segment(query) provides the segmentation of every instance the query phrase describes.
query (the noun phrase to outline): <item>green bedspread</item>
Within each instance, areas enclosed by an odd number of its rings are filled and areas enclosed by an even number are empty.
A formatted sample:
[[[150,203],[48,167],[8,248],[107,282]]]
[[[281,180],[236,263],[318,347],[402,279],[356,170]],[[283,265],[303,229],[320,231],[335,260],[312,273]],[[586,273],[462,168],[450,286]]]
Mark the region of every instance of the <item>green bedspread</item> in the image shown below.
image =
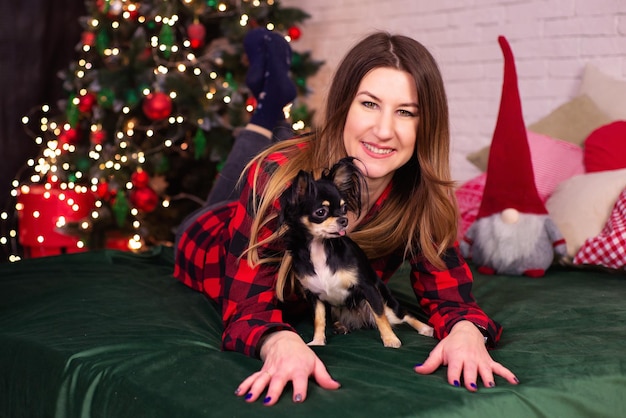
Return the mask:
[[[492,356],[514,371],[522,383],[515,387],[498,378],[495,387],[474,393],[447,385],[444,368],[427,377],[414,374],[412,366],[423,361],[436,342],[402,325],[397,331],[404,345],[397,350],[383,348],[376,330],[361,330],[345,336],[329,335],[327,346],[314,348],[342,387],[336,392],[323,391],[312,382],[306,403],[292,404],[290,391],[271,409],[259,403],[248,404],[232,393],[240,381],[260,367],[260,362],[236,353],[220,351],[221,324],[218,313],[209,301],[172,278],[173,252],[168,248],[159,248],[150,253],[138,255],[113,251],[73,254],[0,265],[0,417],[40,416],[177,417],[396,417],[626,417],[626,276],[553,268],[543,279],[476,275],[474,294],[486,312],[505,327],[503,338]],[[405,305],[416,306],[404,269],[392,279],[391,287]],[[311,339],[311,321],[306,317],[297,327],[305,339]]]

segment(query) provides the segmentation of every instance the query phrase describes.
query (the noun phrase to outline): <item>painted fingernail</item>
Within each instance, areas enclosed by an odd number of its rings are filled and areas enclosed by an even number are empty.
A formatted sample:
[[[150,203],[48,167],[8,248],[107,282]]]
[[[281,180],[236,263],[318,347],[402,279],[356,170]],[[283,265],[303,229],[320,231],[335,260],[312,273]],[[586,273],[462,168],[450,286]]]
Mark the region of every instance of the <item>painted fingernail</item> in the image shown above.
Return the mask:
[[[495,387],[495,382],[492,381],[488,383],[488,386],[491,387]]]
[[[420,367],[424,364],[422,363],[418,363],[416,364],[415,364],[414,368],[419,367]]]
[[[253,396],[253,394],[252,393],[248,393],[245,395],[245,399],[248,400],[252,398]]]
[[[263,403],[266,404],[270,402],[271,401],[271,397],[267,396],[269,397],[264,398]]]
[[[453,383],[455,387],[459,387],[460,386],[460,382],[457,380],[456,379]]]
[[[477,385],[474,383],[470,383],[470,387],[474,389],[477,389]]]
[[[301,394],[296,394],[294,398],[294,401],[297,402],[302,402],[303,397],[302,396]]]
[[[238,395],[241,391],[240,387],[239,389],[238,387],[234,392],[235,395]]]
[[[514,378],[515,383],[519,383],[519,381],[517,377]]]

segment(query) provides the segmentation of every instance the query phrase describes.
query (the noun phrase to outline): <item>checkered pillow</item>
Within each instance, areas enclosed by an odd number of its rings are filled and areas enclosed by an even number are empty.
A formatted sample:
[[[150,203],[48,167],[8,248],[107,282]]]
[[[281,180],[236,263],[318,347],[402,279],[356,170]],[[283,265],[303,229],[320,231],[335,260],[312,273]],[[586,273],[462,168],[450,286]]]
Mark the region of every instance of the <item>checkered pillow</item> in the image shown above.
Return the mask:
[[[612,211],[609,219],[600,234],[595,237],[586,240],[574,258],[573,263],[579,265],[599,265],[615,269],[626,269],[626,187],[621,193]]]

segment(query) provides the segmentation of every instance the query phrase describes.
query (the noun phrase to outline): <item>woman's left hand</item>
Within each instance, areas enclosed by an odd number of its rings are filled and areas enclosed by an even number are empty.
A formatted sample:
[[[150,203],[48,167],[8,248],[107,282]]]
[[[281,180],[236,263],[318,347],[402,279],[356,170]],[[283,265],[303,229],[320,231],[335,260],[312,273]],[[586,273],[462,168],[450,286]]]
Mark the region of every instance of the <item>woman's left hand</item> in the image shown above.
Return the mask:
[[[484,337],[478,328],[471,322],[464,320],[455,324],[448,335],[439,342],[422,365],[415,366],[414,370],[420,374],[431,374],[442,365],[448,367],[447,373],[448,381],[451,385],[458,386],[462,384],[470,391],[476,391],[478,387],[478,377],[480,377],[485,387],[495,387],[494,375],[499,375],[512,384],[520,383],[511,371],[491,358],[484,343]]]

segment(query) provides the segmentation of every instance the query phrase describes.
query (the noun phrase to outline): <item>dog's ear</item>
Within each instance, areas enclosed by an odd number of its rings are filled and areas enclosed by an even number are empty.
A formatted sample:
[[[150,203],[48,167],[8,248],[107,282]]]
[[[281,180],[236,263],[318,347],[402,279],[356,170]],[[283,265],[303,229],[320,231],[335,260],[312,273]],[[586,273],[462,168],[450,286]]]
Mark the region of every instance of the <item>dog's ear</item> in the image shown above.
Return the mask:
[[[361,210],[361,204],[362,188],[366,186],[363,175],[354,162],[354,157],[345,157],[338,161],[324,176],[334,183],[337,188],[346,201],[349,209],[359,215]]]
[[[312,186],[313,180],[312,174],[301,169],[290,186],[283,192],[280,198],[280,204],[284,212],[285,208],[297,206],[300,201],[310,192]]]

